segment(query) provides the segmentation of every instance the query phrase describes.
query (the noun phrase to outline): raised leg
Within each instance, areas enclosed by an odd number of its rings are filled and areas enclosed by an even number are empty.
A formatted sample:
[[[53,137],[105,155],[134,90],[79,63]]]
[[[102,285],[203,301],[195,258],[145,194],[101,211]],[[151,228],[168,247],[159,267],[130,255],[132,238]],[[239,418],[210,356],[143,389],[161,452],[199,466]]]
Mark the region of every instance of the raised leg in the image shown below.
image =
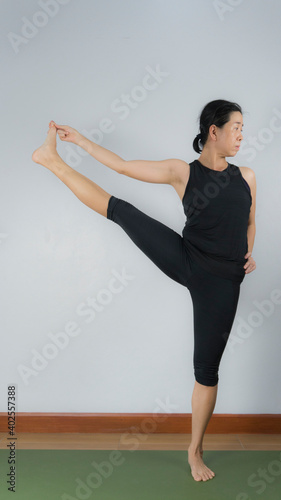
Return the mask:
[[[107,212],[108,202],[111,196],[112,195],[108,193],[95,183],[80,173],[76,171],[64,162],[57,152],[56,147],[56,128],[53,124],[49,129],[46,140],[42,146],[35,150],[32,156],[33,161],[44,166],[54,173],[78,198],[81,201],[90,208],[105,217],[107,217]]]

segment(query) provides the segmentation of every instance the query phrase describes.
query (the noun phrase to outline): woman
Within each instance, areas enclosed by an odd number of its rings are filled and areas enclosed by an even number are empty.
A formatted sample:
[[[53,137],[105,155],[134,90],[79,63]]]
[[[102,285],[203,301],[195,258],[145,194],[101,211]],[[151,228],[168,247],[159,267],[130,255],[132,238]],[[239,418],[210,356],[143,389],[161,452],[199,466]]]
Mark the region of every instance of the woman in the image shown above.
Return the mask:
[[[73,128],[50,122],[48,134],[45,143],[33,153],[32,160],[48,168],[85,204],[98,213],[120,225],[136,245],[167,275],[188,289],[192,298],[194,318],[194,361],[195,384],[192,396],[192,437],[188,452],[188,460],[194,481],[206,481],[216,475],[203,462],[203,436],[214,409],[217,395],[219,364],[229,336],[236,312],[241,284],[245,275],[257,268],[251,255],[254,243],[255,229],[256,184],[254,171],[247,167],[238,167],[227,162],[226,157],[236,156],[242,140],[243,117],[241,108],[238,104],[223,100],[215,100],[205,105],[200,116],[200,132],[193,141],[193,148],[201,156],[189,164],[179,159],[169,159],[161,161],[126,161],[112,152],[90,141]],[[108,193],[92,181],[74,170],[61,159],[56,150],[56,132],[62,141],[68,141],[80,146],[100,162],[119,173],[146,182],[171,184],[182,201],[187,220],[181,236],[173,230],[139,210],[131,204]]]

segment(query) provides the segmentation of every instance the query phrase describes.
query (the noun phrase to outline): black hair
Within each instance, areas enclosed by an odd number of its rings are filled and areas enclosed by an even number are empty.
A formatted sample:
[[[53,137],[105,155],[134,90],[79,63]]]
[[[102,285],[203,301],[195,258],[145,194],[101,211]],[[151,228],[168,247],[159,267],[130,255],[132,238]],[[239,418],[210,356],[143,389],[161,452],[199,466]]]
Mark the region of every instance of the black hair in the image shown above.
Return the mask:
[[[200,154],[204,146],[207,141],[209,133],[209,127],[214,124],[221,129],[230,119],[230,114],[237,111],[242,114],[242,110],[240,105],[236,103],[225,100],[215,100],[210,102],[205,106],[201,112],[199,119],[199,124],[200,132],[195,138],[193,142],[193,148],[196,152]],[[202,148],[200,149],[199,145],[199,141],[200,141]]]

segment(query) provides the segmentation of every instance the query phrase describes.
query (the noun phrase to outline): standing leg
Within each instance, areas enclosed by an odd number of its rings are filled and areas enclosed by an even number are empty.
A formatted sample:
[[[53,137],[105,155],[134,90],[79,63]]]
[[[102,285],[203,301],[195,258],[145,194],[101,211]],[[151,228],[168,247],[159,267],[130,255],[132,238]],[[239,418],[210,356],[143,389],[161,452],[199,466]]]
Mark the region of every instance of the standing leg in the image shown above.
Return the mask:
[[[205,386],[195,381],[195,384],[192,396],[192,438],[188,450],[188,459],[193,477],[197,481],[205,481],[215,476],[214,472],[209,469],[204,463],[202,459],[202,455],[203,437],[209,421],[212,415],[216,401],[218,385],[214,386]]]
[[[90,208],[107,218],[107,212],[108,202],[111,196],[99,186],[89,179],[80,173],[74,170],[63,161],[57,152],[56,147],[56,128],[53,124],[49,129],[46,140],[42,146],[35,150],[32,156],[33,161],[44,166],[53,172],[78,198],[81,201]]]
[[[214,409],[217,395],[219,366],[234,320],[238,302],[240,288],[240,284],[214,275],[206,271],[194,263],[195,271],[189,283],[189,289],[192,297],[194,317],[194,369],[196,381],[192,398],[192,437],[188,452],[189,462],[194,479],[198,481],[204,481],[214,477],[214,473],[203,464],[201,453],[204,434]]]

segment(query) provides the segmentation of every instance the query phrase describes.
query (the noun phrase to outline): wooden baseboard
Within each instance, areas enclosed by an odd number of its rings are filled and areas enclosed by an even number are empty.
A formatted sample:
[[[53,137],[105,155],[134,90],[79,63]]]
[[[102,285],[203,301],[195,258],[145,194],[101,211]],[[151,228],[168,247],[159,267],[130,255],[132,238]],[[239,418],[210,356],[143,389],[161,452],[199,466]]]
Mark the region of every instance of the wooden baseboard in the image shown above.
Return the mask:
[[[16,415],[15,432],[50,433],[119,433],[123,432],[132,433],[191,433],[191,414],[141,413],[123,414],[117,413],[18,413]],[[241,433],[254,434],[281,434],[281,414],[213,414],[206,430],[206,434],[237,434]],[[0,432],[8,433],[8,420],[7,413],[0,413]]]

